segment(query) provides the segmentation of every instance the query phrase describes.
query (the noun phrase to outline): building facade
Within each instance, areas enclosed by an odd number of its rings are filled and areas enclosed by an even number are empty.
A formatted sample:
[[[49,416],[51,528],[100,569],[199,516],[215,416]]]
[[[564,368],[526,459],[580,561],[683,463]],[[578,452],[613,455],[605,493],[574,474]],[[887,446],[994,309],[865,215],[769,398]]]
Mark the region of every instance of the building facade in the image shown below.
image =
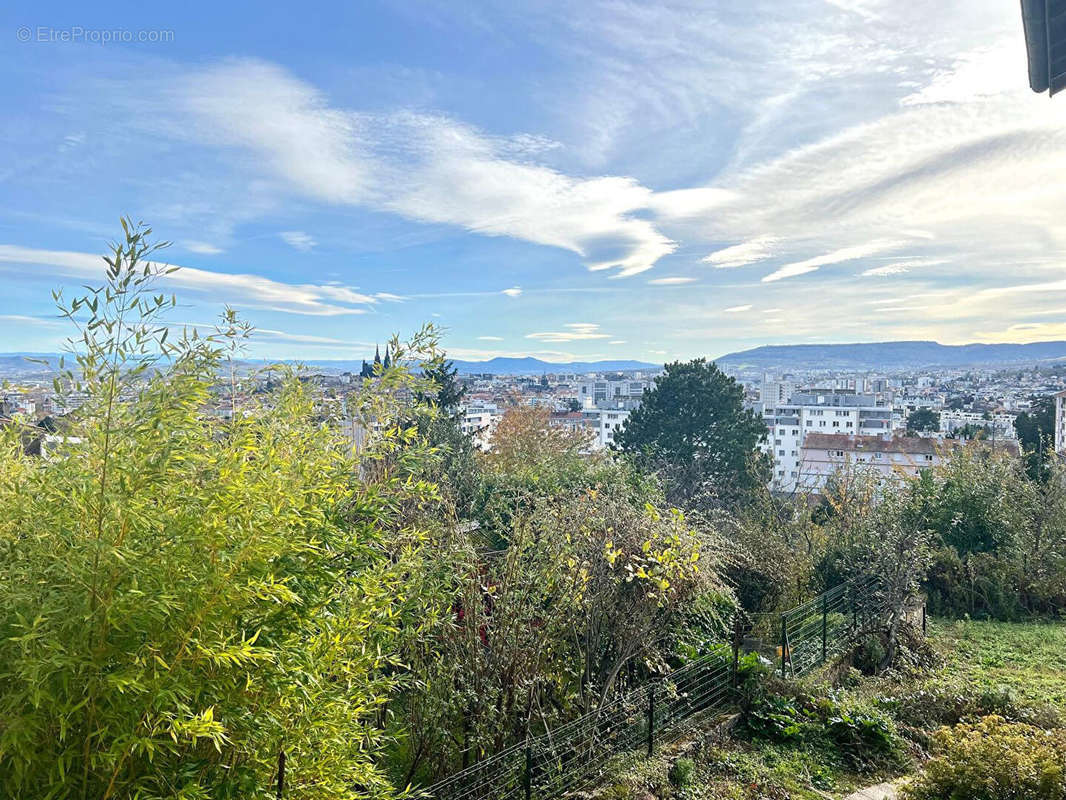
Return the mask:
[[[804,488],[800,481],[802,473],[802,449],[809,434],[837,434],[867,436],[881,436],[895,430],[898,422],[891,402],[874,396],[840,391],[829,393],[795,393],[787,404],[763,408],[763,417],[769,432],[764,448],[773,458],[774,463],[770,486],[774,491],[793,492]]]
[[[801,491],[816,494],[821,493],[830,479],[841,470],[858,469],[872,473],[880,481],[917,476],[921,471],[941,464],[947,452],[959,444],[953,441],[943,442],[931,438],[898,436],[891,434],[879,435],[857,435],[813,433],[807,436],[801,451],[799,486]]]

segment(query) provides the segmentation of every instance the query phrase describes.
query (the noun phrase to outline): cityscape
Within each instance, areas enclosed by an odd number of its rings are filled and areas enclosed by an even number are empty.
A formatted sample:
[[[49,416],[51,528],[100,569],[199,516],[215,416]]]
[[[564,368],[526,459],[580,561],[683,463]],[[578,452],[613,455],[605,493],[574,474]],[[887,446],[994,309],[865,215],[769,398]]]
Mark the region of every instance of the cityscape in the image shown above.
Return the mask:
[[[836,471],[849,464],[865,464],[885,476],[918,474],[920,470],[940,464],[951,448],[975,439],[1021,456],[1017,418],[1045,415],[1043,447],[1066,455],[1066,358],[1029,366],[913,369],[883,373],[830,370],[763,371],[730,365],[723,370],[742,387],[745,407],[760,415],[767,429],[761,448],[774,463],[769,488],[785,494],[819,494]],[[550,372],[546,363],[540,376],[468,372],[458,377],[465,396],[457,411],[460,430],[482,451],[491,451],[495,430],[508,409],[523,407],[544,410],[548,425],[584,435],[588,452],[611,450],[616,436],[663,370],[652,367],[622,371]],[[9,357],[7,383],[0,405],[0,420],[40,426],[43,433],[32,442],[35,448],[62,439],[55,431],[64,416],[80,407],[87,397],[78,391],[55,394],[50,371],[27,358]],[[374,360],[364,360],[359,374],[339,368],[306,370],[305,379],[325,413],[356,444],[365,438],[356,420],[340,411],[362,382],[374,379]],[[211,411],[225,415],[233,399],[220,395]],[[475,363],[465,365],[465,370],[478,370]],[[381,369],[380,346],[376,358]]]

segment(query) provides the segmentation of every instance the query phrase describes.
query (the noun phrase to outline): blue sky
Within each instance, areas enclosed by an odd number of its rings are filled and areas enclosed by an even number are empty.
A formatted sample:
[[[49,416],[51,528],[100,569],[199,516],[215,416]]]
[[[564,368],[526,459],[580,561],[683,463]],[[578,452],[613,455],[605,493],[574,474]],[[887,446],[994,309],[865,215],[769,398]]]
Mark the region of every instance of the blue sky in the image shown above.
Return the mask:
[[[393,332],[408,333],[426,321],[444,326],[448,352],[469,359],[531,354],[550,360],[713,356],[767,343],[933,339],[944,342],[1066,340],[1066,100],[1029,93],[1018,4],[994,0],[754,0],[745,2],[447,2],[137,4],[9,3],[0,12],[0,100],[0,350],[54,351],[67,332],[54,317],[48,290],[96,279],[100,255],[123,213],[146,221],[172,243],[165,260],[182,268],[170,280],[181,301],[174,322],[210,323],[227,302],[259,328],[252,354],[280,358],[360,358]],[[116,30],[163,41],[98,41]]]

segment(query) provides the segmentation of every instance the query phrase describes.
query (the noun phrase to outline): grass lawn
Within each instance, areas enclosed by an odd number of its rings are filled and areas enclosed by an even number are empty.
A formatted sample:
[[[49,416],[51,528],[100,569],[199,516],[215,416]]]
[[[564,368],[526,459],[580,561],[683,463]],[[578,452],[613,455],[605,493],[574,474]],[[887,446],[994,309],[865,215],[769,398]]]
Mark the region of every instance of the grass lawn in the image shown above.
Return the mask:
[[[931,681],[952,677],[980,688],[1007,687],[1018,696],[1030,701],[1066,706],[1066,623],[1012,623],[977,621],[952,621],[936,619],[930,620],[929,638],[945,662]]]

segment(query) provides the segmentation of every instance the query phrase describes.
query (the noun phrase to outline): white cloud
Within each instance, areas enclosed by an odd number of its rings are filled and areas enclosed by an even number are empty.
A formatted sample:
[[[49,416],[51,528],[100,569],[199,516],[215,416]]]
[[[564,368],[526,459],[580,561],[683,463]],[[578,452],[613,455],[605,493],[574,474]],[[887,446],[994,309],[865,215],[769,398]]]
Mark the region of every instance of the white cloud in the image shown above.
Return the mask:
[[[608,342],[608,345],[623,345],[627,343],[626,340],[612,340]]]
[[[188,240],[183,243],[185,249],[196,254],[209,255],[217,255],[224,252],[222,248],[206,242],[192,240]]]
[[[504,339],[503,337],[495,336],[477,336],[478,340],[487,341],[503,341]]]
[[[600,325],[589,323],[568,323],[562,326],[569,329],[565,331],[544,332],[527,334],[525,338],[554,343],[602,339],[610,339],[611,335],[599,331]]]
[[[762,278],[762,282],[767,283],[812,272],[823,266],[859,259],[899,246],[900,242],[879,241],[857,246],[846,247],[824,255],[785,265],[774,272]]]
[[[427,222],[457,225],[484,235],[507,236],[575,252],[591,270],[615,270],[618,277],[646,271],[677,246],[650,221],[633,214],[654,207],[655,194],[629,177],[576,178],[524,160],[530,153],[527,138],[496,138],[448,117],[410,112],[376,114],[333,107],[321,92],[272,64],[244,59],[196,71],[175,83],[159,112],[165,114],[171,106],[192,119],[192,125],[179,118],[174,129],[211,144],[241,146],[256,154],[263,164],[301,193],[326,202],[364,206]],[[682,214],[706,205],[720,191],[697,188],[684,194],[667,194],[661,200],[662,207]]]
[[[748,304],[744,305],[739,305],[723,309],[725,313],[740,313],[748,311],[752,309],[754,305]]]
[[[510,297],[519,297],[522,293],[522,289],[519,287],[513,287],[506,289],[502,290],[501,293]]]
[[[222,273],[190,267],[182,267],[175,272],[162,278],[162,285],[170,289],[191,291],[207,294],[210,298],[236,306],[247,306],[298,314],[331,316],[362,313],[377,302],[374,297],[343,287],[329,285],[284,283],[258,275]],[[0,262],[51,267],[54,275],[103,280],[105,266],[101,256],[86,253],[37,249],[10,245],[0,245]]]
[[[300,251],[309,252],[317,245],[317,241],[307,233],[300,231],[284,231],[279,233],[279,237],[287,244]]]
[[[719,250],[702,259],[705,263],[709,263],[718,268],[732,268],[745,266],[769,258],[773,255],[773,247],[777,240],[772,237],[763,236],[758,238]]]
[[[909,272],[911,264],[905,262],[901,262],[868,269],[861,272],[861,276],[867,277],[871,276],[876,277],[881,277],[894,275]]]
[[[647,281],[649,285],[681,285],[694,282],[698,279],[691,277],[664,277]]]
[[[320,345],[318,344],[348,346],[362,348],[373,347],[371,342],[346,340],[316,335],[296,333],[256,327],[253,333],[253,338],[264,337],[269,339],[299,344]]]
[[[733,198],[732,193],[722,189],[703,187],[700,188],[685,189],[654,193],[647,206],[660,217],[681,219],[704,215]]]
[[[580,360],[586,360],[606,357],[604,354],[577,354],[570,352],[551,350],[526,350],[512,351],[454,347],[449,347],[447,353],[448,357],[469,360],[488,360],[494,358],[517,358],[532,357],[552,363],[562,363]]]
[[[1049,341],[1066,340],[1066,322],[1060,323],[1022,323],[1009,326],[1005,329],[993,331],[981,331],[974,334],[974,340],[989,343],[1025,343],[1039,341]]]
[[[881,277],[907,273],[913,268],[931,266],[947,263],[946,260],[927,259],[921,260],[900,261],[868,269],[860,273],[863,277],[868,276]]]
[[[64,326],[69,323],[65,320],[53,319],[41,317],[13,314],[0,314],[0,321],[13,322],[23,324],[52,327],[55,326]]]

